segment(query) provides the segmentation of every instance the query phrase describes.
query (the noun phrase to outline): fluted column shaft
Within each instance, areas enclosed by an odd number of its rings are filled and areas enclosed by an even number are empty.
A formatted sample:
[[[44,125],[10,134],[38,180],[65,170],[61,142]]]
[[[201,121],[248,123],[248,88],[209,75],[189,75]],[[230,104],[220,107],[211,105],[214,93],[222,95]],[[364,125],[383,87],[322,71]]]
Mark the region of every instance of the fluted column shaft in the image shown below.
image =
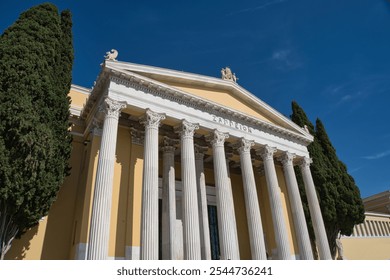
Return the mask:
[[[182,192],[183,228],[184,258],[187,260],[200,260],[201,258],[199,223],[198,209],[197,188],[196,180],[195,157],[193,136],[195,130],[199,128],[199,126],[188,122],[184,120],[180,128],[181,140],[181,169],[183,189]]]
[[[332,259],[329,247],[328,241],[324,224],[319,203],[310,169],[310,163],[312,162],[310,158],[306,157],[302,159],[300,166],[304,182],[306,194],[308,201],[310,213],[315,234],[316,239],[316,243],[318,248],[320,259],[325,260],[330,260]]]
[[[195,157],[196,171],[196,175],[198,194],[199,223],[200,229],[201,252],[201,256],[203,260],[211,260],[210,234],[209,229],[208,211],[207,202],[207,196],[205,179],[204,168],[204,152],[208,149],[195,145]]]
[[[104,122],[96,176],[93,201],[88,249],[87,259],[92,260],[102,260],[107,258],[108,254],[110,226],[110,221],[112,198],[112,193],[114,170],[116,145],[119,115],[121,110],[126,107],[125,103],[115,101],[107,97],[104,102],[105,117]]]
[[[291,206],[292,210],[294,225],[295,230],[299,247],[299,251],[301,259],[306,260],[313,260],[313,255],[308,231],[299,190],[297,180],[295,174],[293,165],[293,161],[294,155],[288,152],[286,152],[280,159],[283,165],[284,173]]]
[[[175,244],[176,215],[176,204],[175,181],[174,152],[175,152],[174,141],[165,137],[164,142],[164,147],[162,148],[163,154],[163,175],[162,198],[162,258],[166,260],[174,260]]]
[[[158,129],[161,120],[165,119],[165,115],[156,113],[148,109],[145,115],[141,121],[145,126],[144,160],[143,167],[143,178],[142,199],[141,234],[141,260],[158,260],[158,246],[159,242],[158,237]]]
[[[251,249],[252,260],[266,260],[267,258],[261,217],[254,175],[250,152],[251,146],[254,145],[253,141],[249,141],[245,139],[240,139],[238,151],[240,155],[241,169],[243,184],[245,201],[247,218],[248,222],[250,243]]]
[[[240,259],[236,225],[233,218],[235,216],[232,192],[228,179],[224,145],[225,139],[228,138],[228,134],[222,133],[216,130],[213,132],[211,144],[213,148],[214,168],[214,172],[216,193],[218,220],[218,226],[220,246],[221,255],[221,259],[225,260],[229,259],[234,260]]]
[[[280,188],[278,183],[277,176],[274,163],[273,154],[277,150],[266,145],[259,153],[263,159],[265,175],[270,199],[271,211],[273,221],[275,236],[277,247],[279,259],[286,260],[291,259],[290,251],[290,247],[288,238],[288,234],[284,218],[283,211]]]

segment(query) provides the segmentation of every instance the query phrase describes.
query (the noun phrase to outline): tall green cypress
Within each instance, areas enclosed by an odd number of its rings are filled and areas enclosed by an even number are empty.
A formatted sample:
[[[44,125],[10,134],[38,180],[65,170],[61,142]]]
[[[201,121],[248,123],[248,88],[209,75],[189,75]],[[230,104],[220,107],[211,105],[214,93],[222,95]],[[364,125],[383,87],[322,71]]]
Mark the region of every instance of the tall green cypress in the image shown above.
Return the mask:
[[[69,171],[68,161],[70,156],[71,142],[71,137],[69,133],[69,99],[67,95],[70,89],[73,54],[71,26],[71,17],[69,11],[63,12],[60,17],[57,9],[54,5],[46,3],[36,6],[21,14],[18,20],[4,32],[0,38],[0,256],[2,260],[14,238],[23,234],[25,230],[34,225],[47,214],[51,205],[56,198],[59,188]]]
[[[292,101],[292,113],[291,117],[292,121],[302,127],[306,125],[310,132],[314,137],[314,141],[308,145],[308,150],[313,161],[310,167],[314,183],[316,187],[317,194],[326,230],[328,230],[329,226],[336,221],[336,188],[331,184],[329,165],[327,160],[317,139],[314,125],[311,123],[306,114],[296,101]],[[297,167],[296,171],[298,184],[302,198],[306,218],[309,229],[310,236],[313,249],[313,253],[317,256],[317,252],[315,246],[315,238],[309,211],[308,204],[305,193],[305,189],[300,172]]]
[[[331,143],[329,138],[321,121],[317,119],[315,127],[309,120],[301,107],[293,100],[291,120],[302,127],[307,124],[309,131],[314,137],[314,141],[308,146],[308,150],[313,160],[311,166],[311,170],[319,201],[327,234],[328,240],[333,258],[336,252],[336,239],[339,233],[347,235],[351,234],[354,225],[361,223],[364,219],[364,210],[359,190],[355,184],[353,179],[347,172],[347,168],[337,157],[336,151]],[[303,181],[300,176],[297,176],[298,182],[302,196],[304,197],[304,190]],[[307,209],[306,200],[303,200],[305,212],[309,227],[312,227]],[[313,245],[314,234],[312,229],[309,230]]]
[[[331,180],[337,191],[336,213],[337,217],[336,223],[329,225],[328,234],[329,241],[332,255],[334,256],[336,252],[336,239],[339,233],[345,235],[351,235],[355,224],[363,223],[364,219],[364,206],[360,195],[360,191],[356,185],[353,177],[349,175],[345,164],[341,161],[339,159],[336,153],[336,150],[333,146],[328,136],[324,126],[320,119],[316,119],[316,137],[328,161],[330,171]]]

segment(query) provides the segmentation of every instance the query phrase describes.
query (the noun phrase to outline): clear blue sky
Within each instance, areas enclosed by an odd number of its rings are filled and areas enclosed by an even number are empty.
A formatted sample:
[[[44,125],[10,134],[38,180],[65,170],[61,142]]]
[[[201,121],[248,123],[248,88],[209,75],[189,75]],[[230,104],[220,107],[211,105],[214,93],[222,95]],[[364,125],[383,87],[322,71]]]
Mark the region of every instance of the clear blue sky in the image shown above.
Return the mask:
[[[230,66],[239,79],[239,84],[288,117],[291,113],[291,101],[296,100],[303,108],[314,123],[317,117],[322,120],[341,160],[345,162],[361,191],[363,197],[390,189],[390,5],[388,0],[357,0],[353,1],[331,0],[299,0],[219,1],[209,0],[187,1],[85,1],[51,1],[61,9],[69,8],[73,13],[75,58],[72,83],[91,88],[98,73],[105,52],[113,48],[119,51],[119,60],[191,72],[219,77],[221,67]],[[16,20],[21,12],[43,1],[22,0],[18,1],[0,1],[0,33]]]

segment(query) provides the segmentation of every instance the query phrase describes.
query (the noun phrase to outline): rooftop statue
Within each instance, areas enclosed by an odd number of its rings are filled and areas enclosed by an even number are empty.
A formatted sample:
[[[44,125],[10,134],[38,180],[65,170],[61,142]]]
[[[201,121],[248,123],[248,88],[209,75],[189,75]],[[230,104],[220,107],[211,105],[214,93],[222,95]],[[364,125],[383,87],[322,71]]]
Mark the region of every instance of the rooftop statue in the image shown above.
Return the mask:
[[[111,51],[105,53],[107,54],[104,56],[106,60],[111,60],[116,61],[116,59],[118,55],[118,51],[114,49],[111,49]]]
[[[237,83],[237,79],[234,73],[232,73],[231,69],[228,67],[224,68],[223,67],[221,71],[222,77],[222,79],[225,80],[229,80]]]

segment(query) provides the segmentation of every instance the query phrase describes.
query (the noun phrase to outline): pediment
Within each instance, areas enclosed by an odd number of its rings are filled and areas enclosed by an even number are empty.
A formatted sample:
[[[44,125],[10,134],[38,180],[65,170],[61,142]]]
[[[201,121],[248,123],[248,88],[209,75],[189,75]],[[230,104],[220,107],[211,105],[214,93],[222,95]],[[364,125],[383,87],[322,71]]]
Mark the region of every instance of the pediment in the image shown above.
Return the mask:
[[[136,64],[117,61],[107,61],[105,63],[105,67],[125,73],[129,75],[135,75],[139,78],[143,78],[149,82],[158,84],[159,87],[164,87],[170,90],[178,91],[183,94],[191,98],[195,97],[220,106],[227,109],[260,121],[271,127],[280,128],[294,133],[310,141],[312,137],[308,132],[301,128],[254,95],[246,90],[235,82],[212,77],[161,68]]]

